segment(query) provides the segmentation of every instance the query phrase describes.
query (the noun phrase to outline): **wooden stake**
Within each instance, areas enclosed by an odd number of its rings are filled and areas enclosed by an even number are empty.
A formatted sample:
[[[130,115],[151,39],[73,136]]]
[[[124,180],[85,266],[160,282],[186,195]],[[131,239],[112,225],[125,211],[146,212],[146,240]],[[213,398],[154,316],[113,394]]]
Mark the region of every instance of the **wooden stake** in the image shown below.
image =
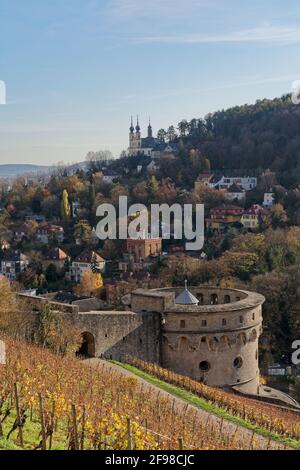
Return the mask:
[[[127,429],[128,445],[127,450],[133,450],[133,442],[132,431],[131,422],[130,418],[127,418]]]
[[[81,422],[81,433],[80,446],[80,450],[84,450],[85,431],[85,412],[86,414],[85,406],[83,406],[83,410]]]
[[[23,449],[24,447],[23,434],[21,418],[21,414],[20,410],[19,401],[18,390],[17,383],[14,383],[14,390],[16,406],[17,415],[18,425],[18,434],[20,445]]]
[[[74,404],[72,404],[72,419],[73,429],[74,443],[75,449],[73,450],[79,450],[78,433],[77,425],[76,408]]]
[[[39,399],[40,418],[41,425],[42,441],[42,450],[47,450],[46,435],[45,422],[44,417],[43,400],[41,394],[38,395]]]

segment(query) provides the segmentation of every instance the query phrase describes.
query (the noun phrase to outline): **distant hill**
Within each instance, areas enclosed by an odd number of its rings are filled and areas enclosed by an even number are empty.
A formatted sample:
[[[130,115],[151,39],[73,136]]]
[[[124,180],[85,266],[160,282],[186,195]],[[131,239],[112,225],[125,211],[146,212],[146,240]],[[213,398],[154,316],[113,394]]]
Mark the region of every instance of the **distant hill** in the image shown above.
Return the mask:
[[[0,177],[12,177],[24,174],[33,173],[46,172],[52,167],[39,165],[23,164],[6,164],[4,165],[0,165]]]
[[[61,168],[65,169],[68,174],[72,174],[79,170],[85,170],[87,166],[87,162],[80,162],[78,163],[70,164],[63,167],[53,165],[49,166],[42,165],[24,164],[8,164],[0,165],[0,178],[13,178],[17,176],[33,174],[40,174],[47,173],[51,172],[52,173]]]
[[[209,160],[213,171],[219,171],[229,175],[237,168],[240,175],[258,175],[268,169],[275,173],[280,184],[287,188],[297,187],[300,183],[300,105],[293,104],[290,95],[286,95],[280,98],[259,100],[254,104],[239,106],[209,114],[203,119],[193,119],[189,121],[183,120],[178,124],[179,134],[173,140],[177,142],[182,141],[187,150],[196,148]],[[180,178],[188,178],[189,174],[185,175],[184,172],[191,173],[189,165],[184,164],[180,170]],[[171,171],[176,171],[172,163]],[[175,175],[169,174],[173,179]]]

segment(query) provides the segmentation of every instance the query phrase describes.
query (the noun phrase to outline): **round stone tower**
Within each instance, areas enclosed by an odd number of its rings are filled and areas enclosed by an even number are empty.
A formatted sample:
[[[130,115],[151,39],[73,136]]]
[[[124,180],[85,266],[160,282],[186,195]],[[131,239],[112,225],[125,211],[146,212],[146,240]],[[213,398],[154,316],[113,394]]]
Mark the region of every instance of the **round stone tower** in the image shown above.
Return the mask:
[[[212,386],[236,388],[246,393],[254,394],[258,393],[259,381],[258,350],[258,340],[262,330],[262,305],[265,300],[263,296],[259,294],[241,290],[216,288],[204,286],[194,287],[189,290],[186,285],[185,290],[174,288],[147,290],[139,290],[132,293],[132,309],[136,311],[143,310],[161,313],[162,332],[161,361],[164,367]]]

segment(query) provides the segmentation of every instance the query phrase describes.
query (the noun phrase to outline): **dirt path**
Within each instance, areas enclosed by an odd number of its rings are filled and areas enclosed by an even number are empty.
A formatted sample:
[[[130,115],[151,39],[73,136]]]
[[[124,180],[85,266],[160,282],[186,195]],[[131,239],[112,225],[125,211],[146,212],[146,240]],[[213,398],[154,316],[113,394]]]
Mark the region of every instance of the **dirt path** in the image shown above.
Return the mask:
[[[176,410],[179,411],[185,409],[187,404],[185,400],[175,396],[152,384],[122,367],[100,359],[93,358],[84,361],[84,363],[93,367],[98,368],[105,366],[109,370],[113,370],[123,375],[136,378],[139,384],[150,391],[156,392],[160,391],[161,396],[169,397],[174,402]],[[257,446],[262,449],[278,450],[286,448],[284,445],[259,435],[241,426],[238,426],[237,440],[243,443],[243,448],[250,447],[254,439]],[[192,408],[197,410],[199,417],[203,420],[207,420],[212,425],[222,427],[222,434],[225,436],[232,436],[232,434],[236,432],[237,428],[236,424],[230,421],[225,420],[194,405],[189,404],[187,408]]]

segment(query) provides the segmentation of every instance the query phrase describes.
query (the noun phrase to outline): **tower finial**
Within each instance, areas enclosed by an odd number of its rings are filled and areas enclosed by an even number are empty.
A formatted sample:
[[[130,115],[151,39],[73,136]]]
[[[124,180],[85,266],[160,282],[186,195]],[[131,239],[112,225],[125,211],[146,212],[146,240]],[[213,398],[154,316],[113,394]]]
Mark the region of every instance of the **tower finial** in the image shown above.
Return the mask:
[[[137,122],[136,131],[139,132],[140,132],[139,117],[137,114]]]
[[[134,131],[133,120],[133,116],[131,116],[131,121],[130,132],[133,133]]]
[[[185,290],[188,290],[188,282],[189,281],[185,280]]]
[[[151,123],[151,118],[149,115],[149,119],[148,132],[148,138],[152,138],[153,136],[152,128]]]

